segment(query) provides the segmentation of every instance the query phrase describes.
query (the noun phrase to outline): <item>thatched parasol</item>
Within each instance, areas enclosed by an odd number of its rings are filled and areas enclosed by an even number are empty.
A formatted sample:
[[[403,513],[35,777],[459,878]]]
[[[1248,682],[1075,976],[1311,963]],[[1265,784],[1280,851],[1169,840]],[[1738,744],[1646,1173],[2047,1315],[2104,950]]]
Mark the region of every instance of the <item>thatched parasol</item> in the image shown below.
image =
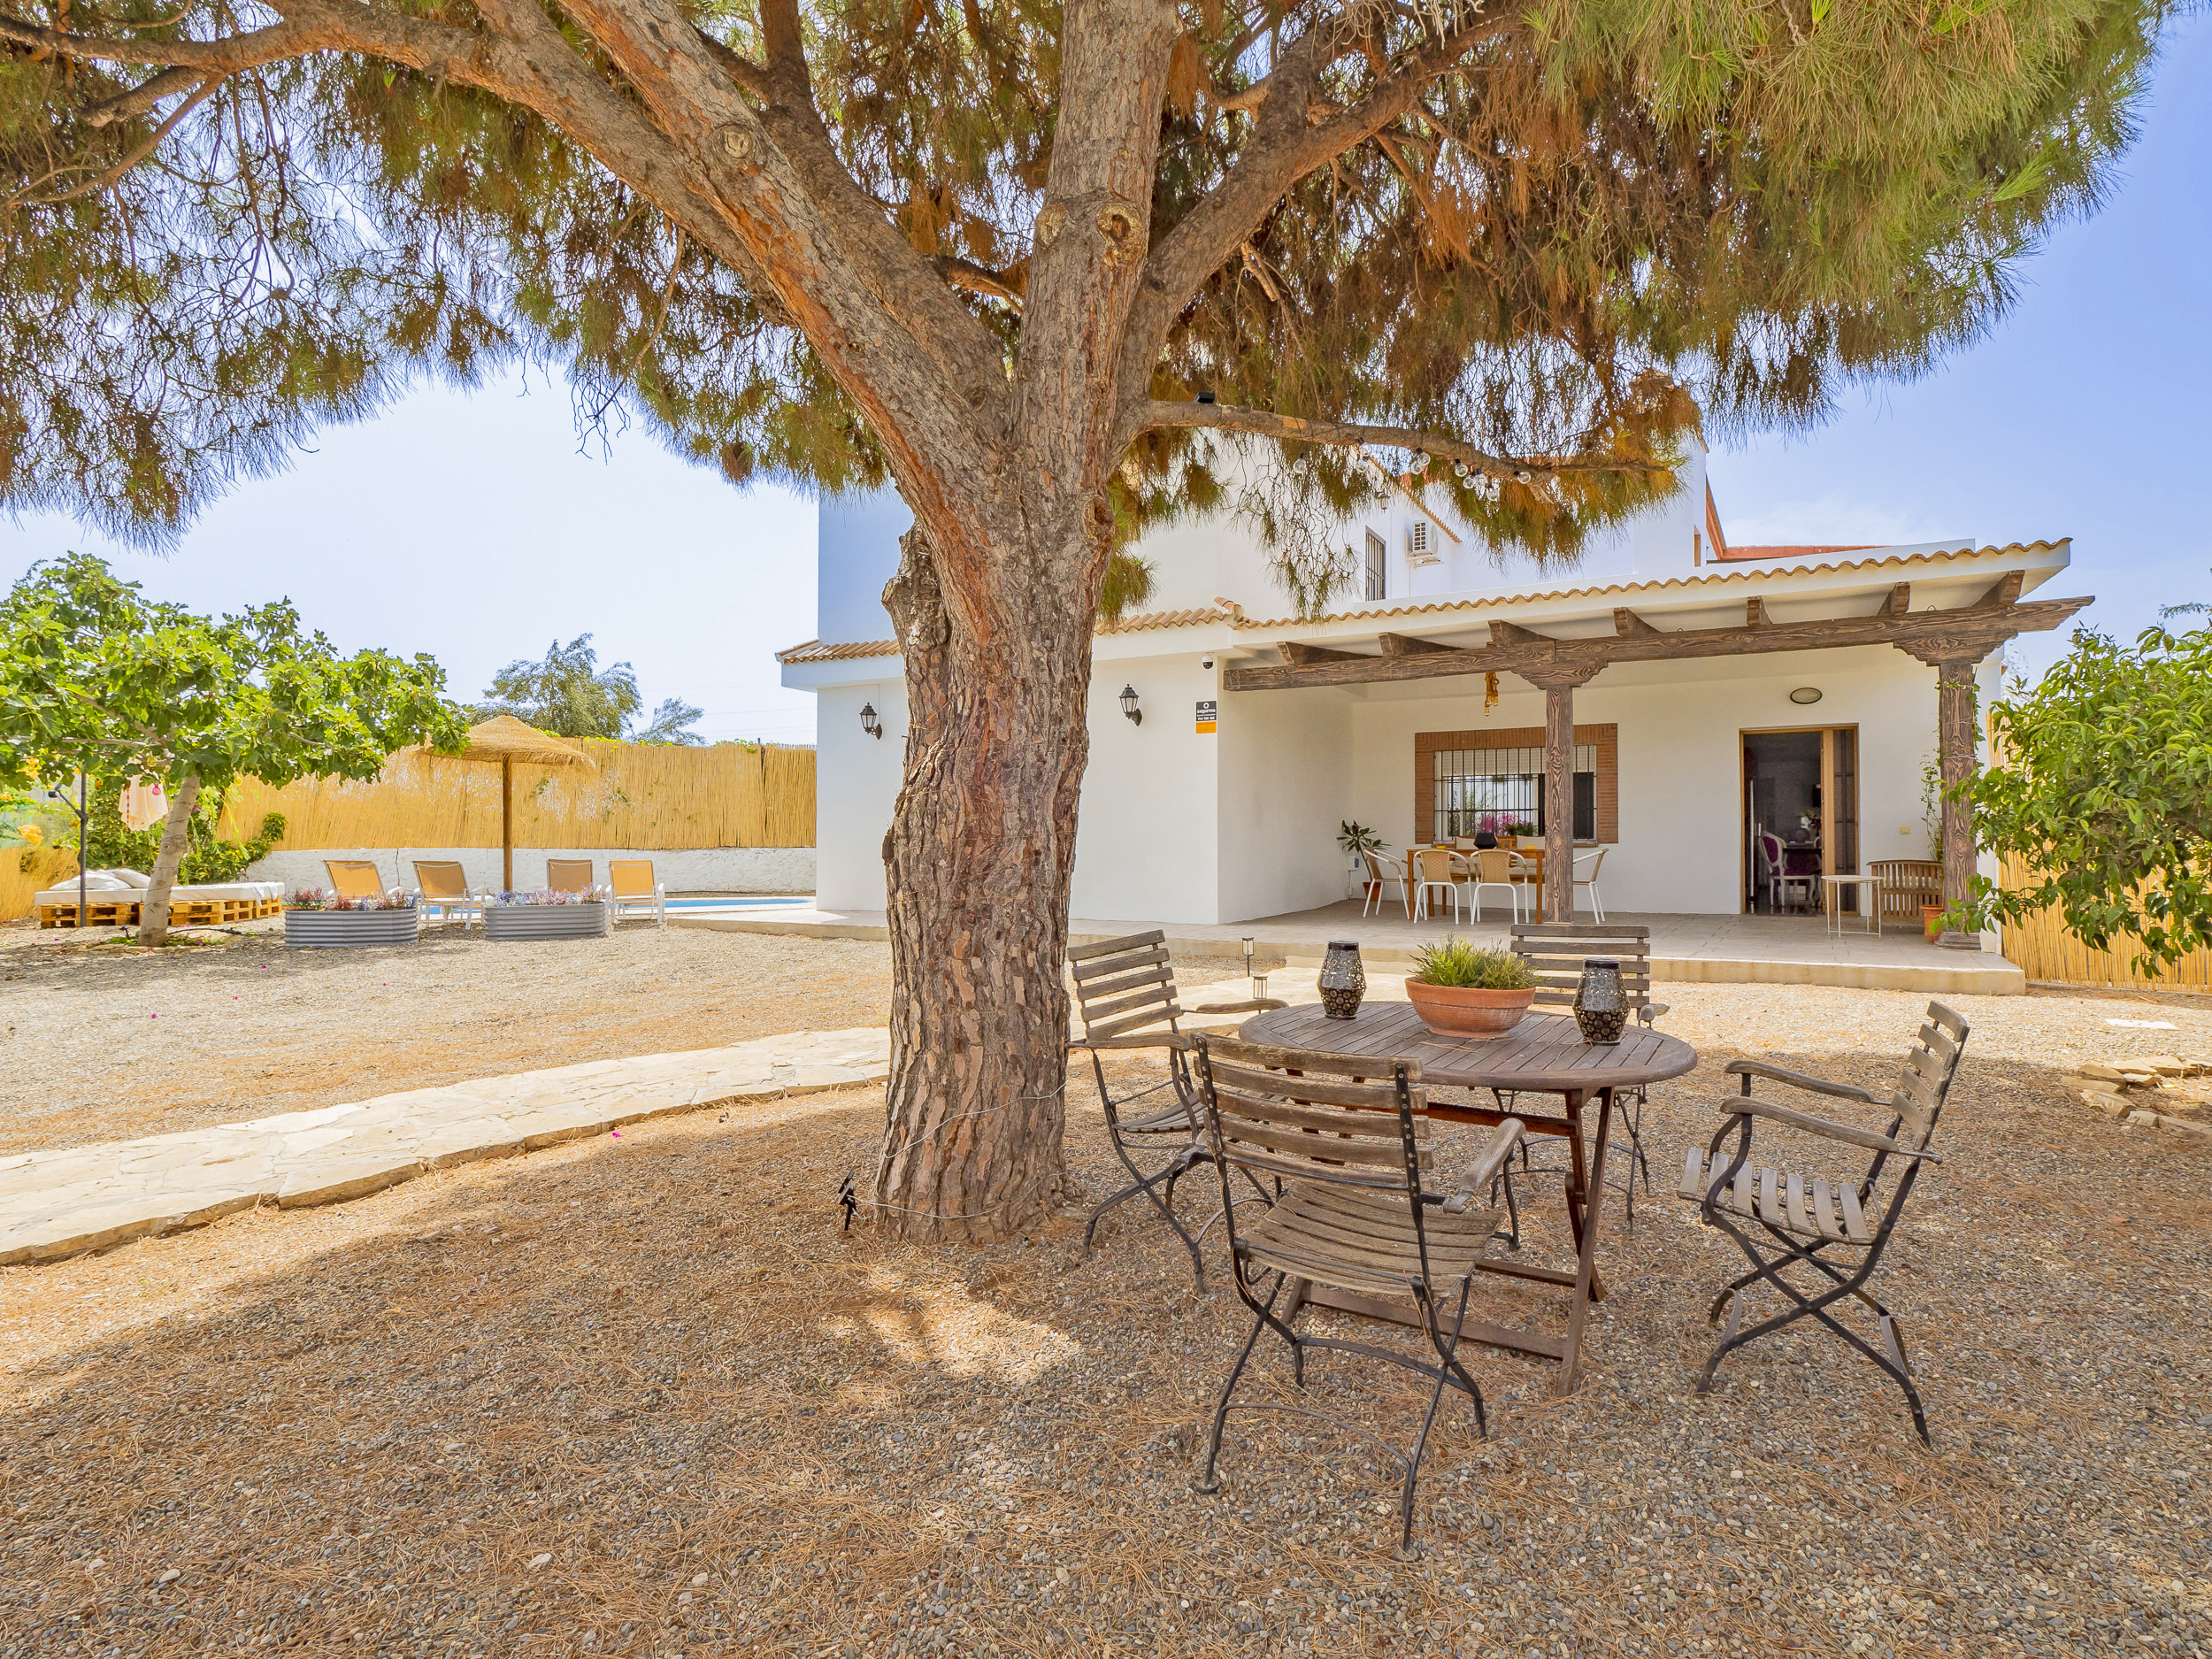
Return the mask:
[[[499,715],[469,728],[467,745],[457,754],[449,755],[423,746],[410,752],[438,758],[499,764],[502,771],[503,888],[513,889],[511,814],[512,766],[516,761],[550,766],[574,765],[595,771],[595,764],[578,745],[533,727],[510,715]]]

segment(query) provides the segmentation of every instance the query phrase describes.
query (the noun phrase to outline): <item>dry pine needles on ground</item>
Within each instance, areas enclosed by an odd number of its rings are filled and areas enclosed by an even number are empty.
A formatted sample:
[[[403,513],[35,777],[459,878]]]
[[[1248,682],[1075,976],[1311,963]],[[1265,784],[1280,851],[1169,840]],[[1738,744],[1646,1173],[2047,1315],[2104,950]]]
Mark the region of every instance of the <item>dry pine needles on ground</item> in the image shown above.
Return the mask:
[[[1207,1411],[1244,1325],[1225,1286],[1194,1297],[1181,1248],[1134,1205],[1118,1210],[1087,1257],[1069,1224],[995,1248],[911,1249],[838,1226],[838,1179],[870,1164],[881,1109],[862,1090],[672,1119],[518,1160],[465,1167],[324,1211],[256,1214],[54,1267],[0,1271],[0,1650],[12,1655],[333,1652],[413,1654],[1960,1654],[2203,1651],[2212,1634],[2204,1587],[2208,1156],[2180,1138],[2094,1121],[2059,1086],[2074,1064],[2120,1048],[2212,1049],[2212,1017],[2161,1008],[2177,1028],[2114,1036],[2111,1001],[1975,1000],[1976,1040],[1942,1133],[1947,1160],[1924,1180],[1885,1280],[1922,1367],[1937,1449],[1922,1451],[1894,1391],[1832,1340],[1793,1334],[1732,1358],[1713,1398],[1693,1395],[1705,1300],[1738,1259],[1664,1191],[1666,1163],[1709,1130],[1721,1062],[1746,1047],[1868,1083],[1904,1041],[1920,998],[1776,987],[1674,987],[1669,1025],[1701,1048],[1701,1071],[1655,1093],[1646,1126],[1661,1185],[1627,1230],[1613,1201],[1586,1386],[1558,1402],[1541,1367],[1486,1351],[1473,1363],[1494,1409],[1490,1441],[1447,1409],[1422,1486],[1419,1561],[1393,1561],[1394,1473],[1356,1437],[1291,1418],[1233,1418],[1218,1499],[1190,1491]],[[1396,1436],[1419,1396],[1379,1368],[1321,1357],[1304,1402]],[[1077,1180],[1096,1194],[1117,1184],[1089,1087],[1077,1082],[1069,1141]],[[763,978],[777,942],[724,938],[728,978]],[[1263,1351],[1259,1386],[1289,1401],[1287,1365]],[[1202,1178],[1185,1188],[1193,1213],[1213,1208]]]

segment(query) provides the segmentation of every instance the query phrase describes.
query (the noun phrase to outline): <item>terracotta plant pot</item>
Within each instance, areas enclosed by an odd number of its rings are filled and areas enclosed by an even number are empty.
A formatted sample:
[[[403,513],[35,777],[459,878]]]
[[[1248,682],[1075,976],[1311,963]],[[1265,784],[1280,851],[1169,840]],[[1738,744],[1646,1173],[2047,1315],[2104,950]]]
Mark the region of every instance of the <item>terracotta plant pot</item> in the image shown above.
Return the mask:
[[[1941,933],[1940,918],[1943,912],[1943,906],[1924,904],[1921,909],[1925,938],[1931,942],[1938,941]]]
[[[1492,1039],[1510,1031],[1531,1009],[1535,988],[1493,989],[1436,986],[1409,977],[1405,983],[1407,995],[1425,1025],[1440,1034]]]

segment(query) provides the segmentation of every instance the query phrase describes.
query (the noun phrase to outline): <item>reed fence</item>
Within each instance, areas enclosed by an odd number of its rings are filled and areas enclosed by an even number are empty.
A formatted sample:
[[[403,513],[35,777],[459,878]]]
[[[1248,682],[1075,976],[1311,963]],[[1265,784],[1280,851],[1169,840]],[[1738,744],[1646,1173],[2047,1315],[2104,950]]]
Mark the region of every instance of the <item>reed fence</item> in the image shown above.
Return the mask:
[[[2065,926],[2061,910],[2055,905],[2032,916],[2024,924],[2006,924],[2002,931],[2003,954],[2032,979],[2102,987],[2154,988],[2202,991],[2212,990],[2212,951],[2193,951],[2154,976],[2138,973],[2132,961],[2139,947],[2132,936],[2116,935],[2109,949],[2093,950]],[[2002,864],[2001,886],[2009,892],[2031,885],[2027,870],[2018,860],[2006,859]]]
[[[749,847],[811,847],[815,838],[815,751],[810,748],[726,744],[694,748],[584,740],[595,770],[516,764],[513,769],[513,841],[518,846],[552,848],[613,847],[650,850]],[[282,813],[288,823],[278,849],[430,847],[495,847],[501,844],[501,771],[497,765],[400,754],[373,782],[311,777],[277,789],[249,779],[232,790],[225,803],[219,833],[232,838],[253,833],[269,812]]]
[[[25,849],[12,846],[0,849],[0,924],[20,919],[32,914],[37,892],[60,886],[76,877],[78,866],[74,850],[61,849]]]

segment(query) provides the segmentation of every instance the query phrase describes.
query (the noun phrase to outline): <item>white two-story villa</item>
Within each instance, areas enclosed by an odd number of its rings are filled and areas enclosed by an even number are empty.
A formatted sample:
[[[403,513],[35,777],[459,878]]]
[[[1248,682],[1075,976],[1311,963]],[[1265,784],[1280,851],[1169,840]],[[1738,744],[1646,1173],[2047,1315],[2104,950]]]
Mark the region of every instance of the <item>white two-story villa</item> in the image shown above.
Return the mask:
[[[2024,602],[2068,567],[2068,542],[1981,548],[1970,540],[1892,547],[1740,547],[1727,542],[1694,445],[1677,495],[1596,542],[1571,572],[1537,572],[1405,488],[1344,529],[1356,579],[1318,619],[1296,617],[1251,529],[1232,514],[1150,534],[1137,549],[1156,573],[1148,609],[1099,631],[1071,913],[1099,921],[1226,924],[1341,902],[1352,891],[1338,826],[1358,820],[1397,849],[1472,832],[1488,814],[1534,823],[1542,818],[1546,693],[1486,656],[1501,645],[1622,653],[1571,691],[1574,842],[1603,853],[1600,886],[1608,911],[1732,914],[1795,902],[1804,889],[1778,890],[1770,848],[1782,842],[1785,873],[1851,873],[1872,860],[1932,856],[1928,767],[1937,753],[1937,668],[1953,611],[1979,626],[2000,607],[2023,628],[2052,626],[2073,608]],[[825,500],[820,511],[818,639],[780,654],[784,683],[818,695],[818,902],[825,910],[879,910],[885,902],[879,848],[899,783],[906,720],[901,663],[879,593],[895,569],[908,513],[887,494]],[[2000,672],[1993,654],[1972,669],[1985,708]]]

